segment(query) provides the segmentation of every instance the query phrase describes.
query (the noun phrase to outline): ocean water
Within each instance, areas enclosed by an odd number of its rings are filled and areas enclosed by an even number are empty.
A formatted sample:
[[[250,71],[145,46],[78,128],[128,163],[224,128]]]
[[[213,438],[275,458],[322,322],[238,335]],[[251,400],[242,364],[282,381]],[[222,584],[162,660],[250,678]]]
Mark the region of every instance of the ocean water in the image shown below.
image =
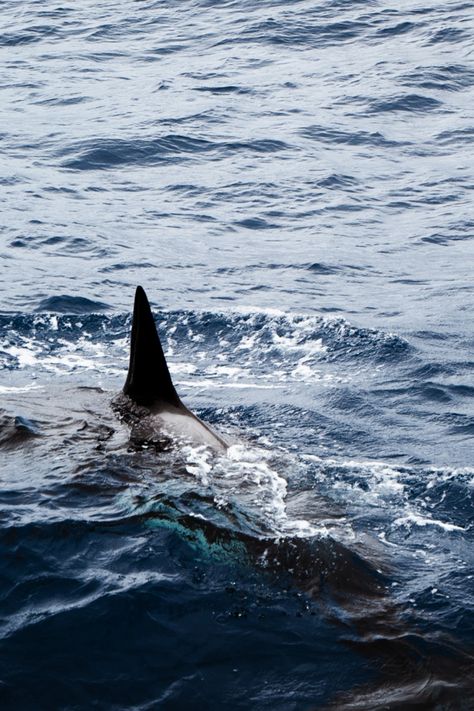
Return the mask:
[[[471,2],[357,1],[140,0],[118,3],[107,0],[6,0],[0,4],[0,198],[2,215],[0,309],[0,705],[2,709],[413,709],[474,709],[474,387],[473,268],[474,16]],[[232,442],[226,457],[191,446],[167,453],[133,445],[109,403],[125,381],[133,294],[138,283],[148,291],[176,387],[187,405]]]

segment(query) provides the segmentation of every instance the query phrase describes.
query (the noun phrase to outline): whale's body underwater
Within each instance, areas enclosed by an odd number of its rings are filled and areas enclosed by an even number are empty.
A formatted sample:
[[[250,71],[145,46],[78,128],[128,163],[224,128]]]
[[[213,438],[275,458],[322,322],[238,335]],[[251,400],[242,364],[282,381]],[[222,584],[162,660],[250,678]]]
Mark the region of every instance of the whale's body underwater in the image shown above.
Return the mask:
[[[194,414],[183,404],[173,384],[148,300],[142,286],[136,288],[132,325],[129,370],[122,393],[113,402],[115,408],[123,419],[130,424],[132,441],[151,442],[164,448],[185,443],[208,447],[217,452],[225,452],[228,446],[227,442]]]

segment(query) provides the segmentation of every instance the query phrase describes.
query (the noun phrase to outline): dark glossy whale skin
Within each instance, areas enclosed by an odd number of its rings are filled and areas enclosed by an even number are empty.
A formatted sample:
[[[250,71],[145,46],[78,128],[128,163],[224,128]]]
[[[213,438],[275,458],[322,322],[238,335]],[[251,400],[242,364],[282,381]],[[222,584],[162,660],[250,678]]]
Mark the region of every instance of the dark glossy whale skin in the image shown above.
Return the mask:
[[[135,296],[132,325],[129,369],[123,391],[112,403],[124,420],[132,426],[132,439],[137,442],[141,441],[158,444],[164,449],[174,445],[187,444],[209,447],[218,452],[225,452],[228,446],[227,442],[194,414],[182,403],[172,381],[146,293],[142,287],[138,285]]]

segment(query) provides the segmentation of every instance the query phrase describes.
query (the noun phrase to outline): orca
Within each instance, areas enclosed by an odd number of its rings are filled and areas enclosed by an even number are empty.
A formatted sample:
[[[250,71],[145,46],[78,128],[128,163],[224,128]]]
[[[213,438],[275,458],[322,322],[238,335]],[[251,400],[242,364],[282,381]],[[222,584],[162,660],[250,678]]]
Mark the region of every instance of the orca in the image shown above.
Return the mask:
[[[216,452],[223,453],[227,451],[229,443],[212,429],[184,405],[174,387],[147,296],[143,288],[138,285],[135,295],[132,323],[129,366],[127,377],[122,392],[113,402],[114,407],[118,412],[119,416],[131,426],[131,439],[134,443],[151,444],[161,449],[166,449],[185,444],[209,448]]]

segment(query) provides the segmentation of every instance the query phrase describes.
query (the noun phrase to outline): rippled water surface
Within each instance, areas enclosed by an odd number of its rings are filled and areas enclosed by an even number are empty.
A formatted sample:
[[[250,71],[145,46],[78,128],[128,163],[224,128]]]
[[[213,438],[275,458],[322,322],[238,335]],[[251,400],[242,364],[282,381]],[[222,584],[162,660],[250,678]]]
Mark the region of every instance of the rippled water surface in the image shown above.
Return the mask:
[[[1,3],[0,54],[0,195],[2,219],[0,301],[0,704],[3,709],[384,709],[474,709],[473,272],[474,15],[471,3],[266,1],[84,1],[9,0]],[[166,453],[133,444],[109,403],[125,381],[133,291],[140,282],[149,293],[176,387],[189,406],[233,443],[224,457],[190,445]]]

